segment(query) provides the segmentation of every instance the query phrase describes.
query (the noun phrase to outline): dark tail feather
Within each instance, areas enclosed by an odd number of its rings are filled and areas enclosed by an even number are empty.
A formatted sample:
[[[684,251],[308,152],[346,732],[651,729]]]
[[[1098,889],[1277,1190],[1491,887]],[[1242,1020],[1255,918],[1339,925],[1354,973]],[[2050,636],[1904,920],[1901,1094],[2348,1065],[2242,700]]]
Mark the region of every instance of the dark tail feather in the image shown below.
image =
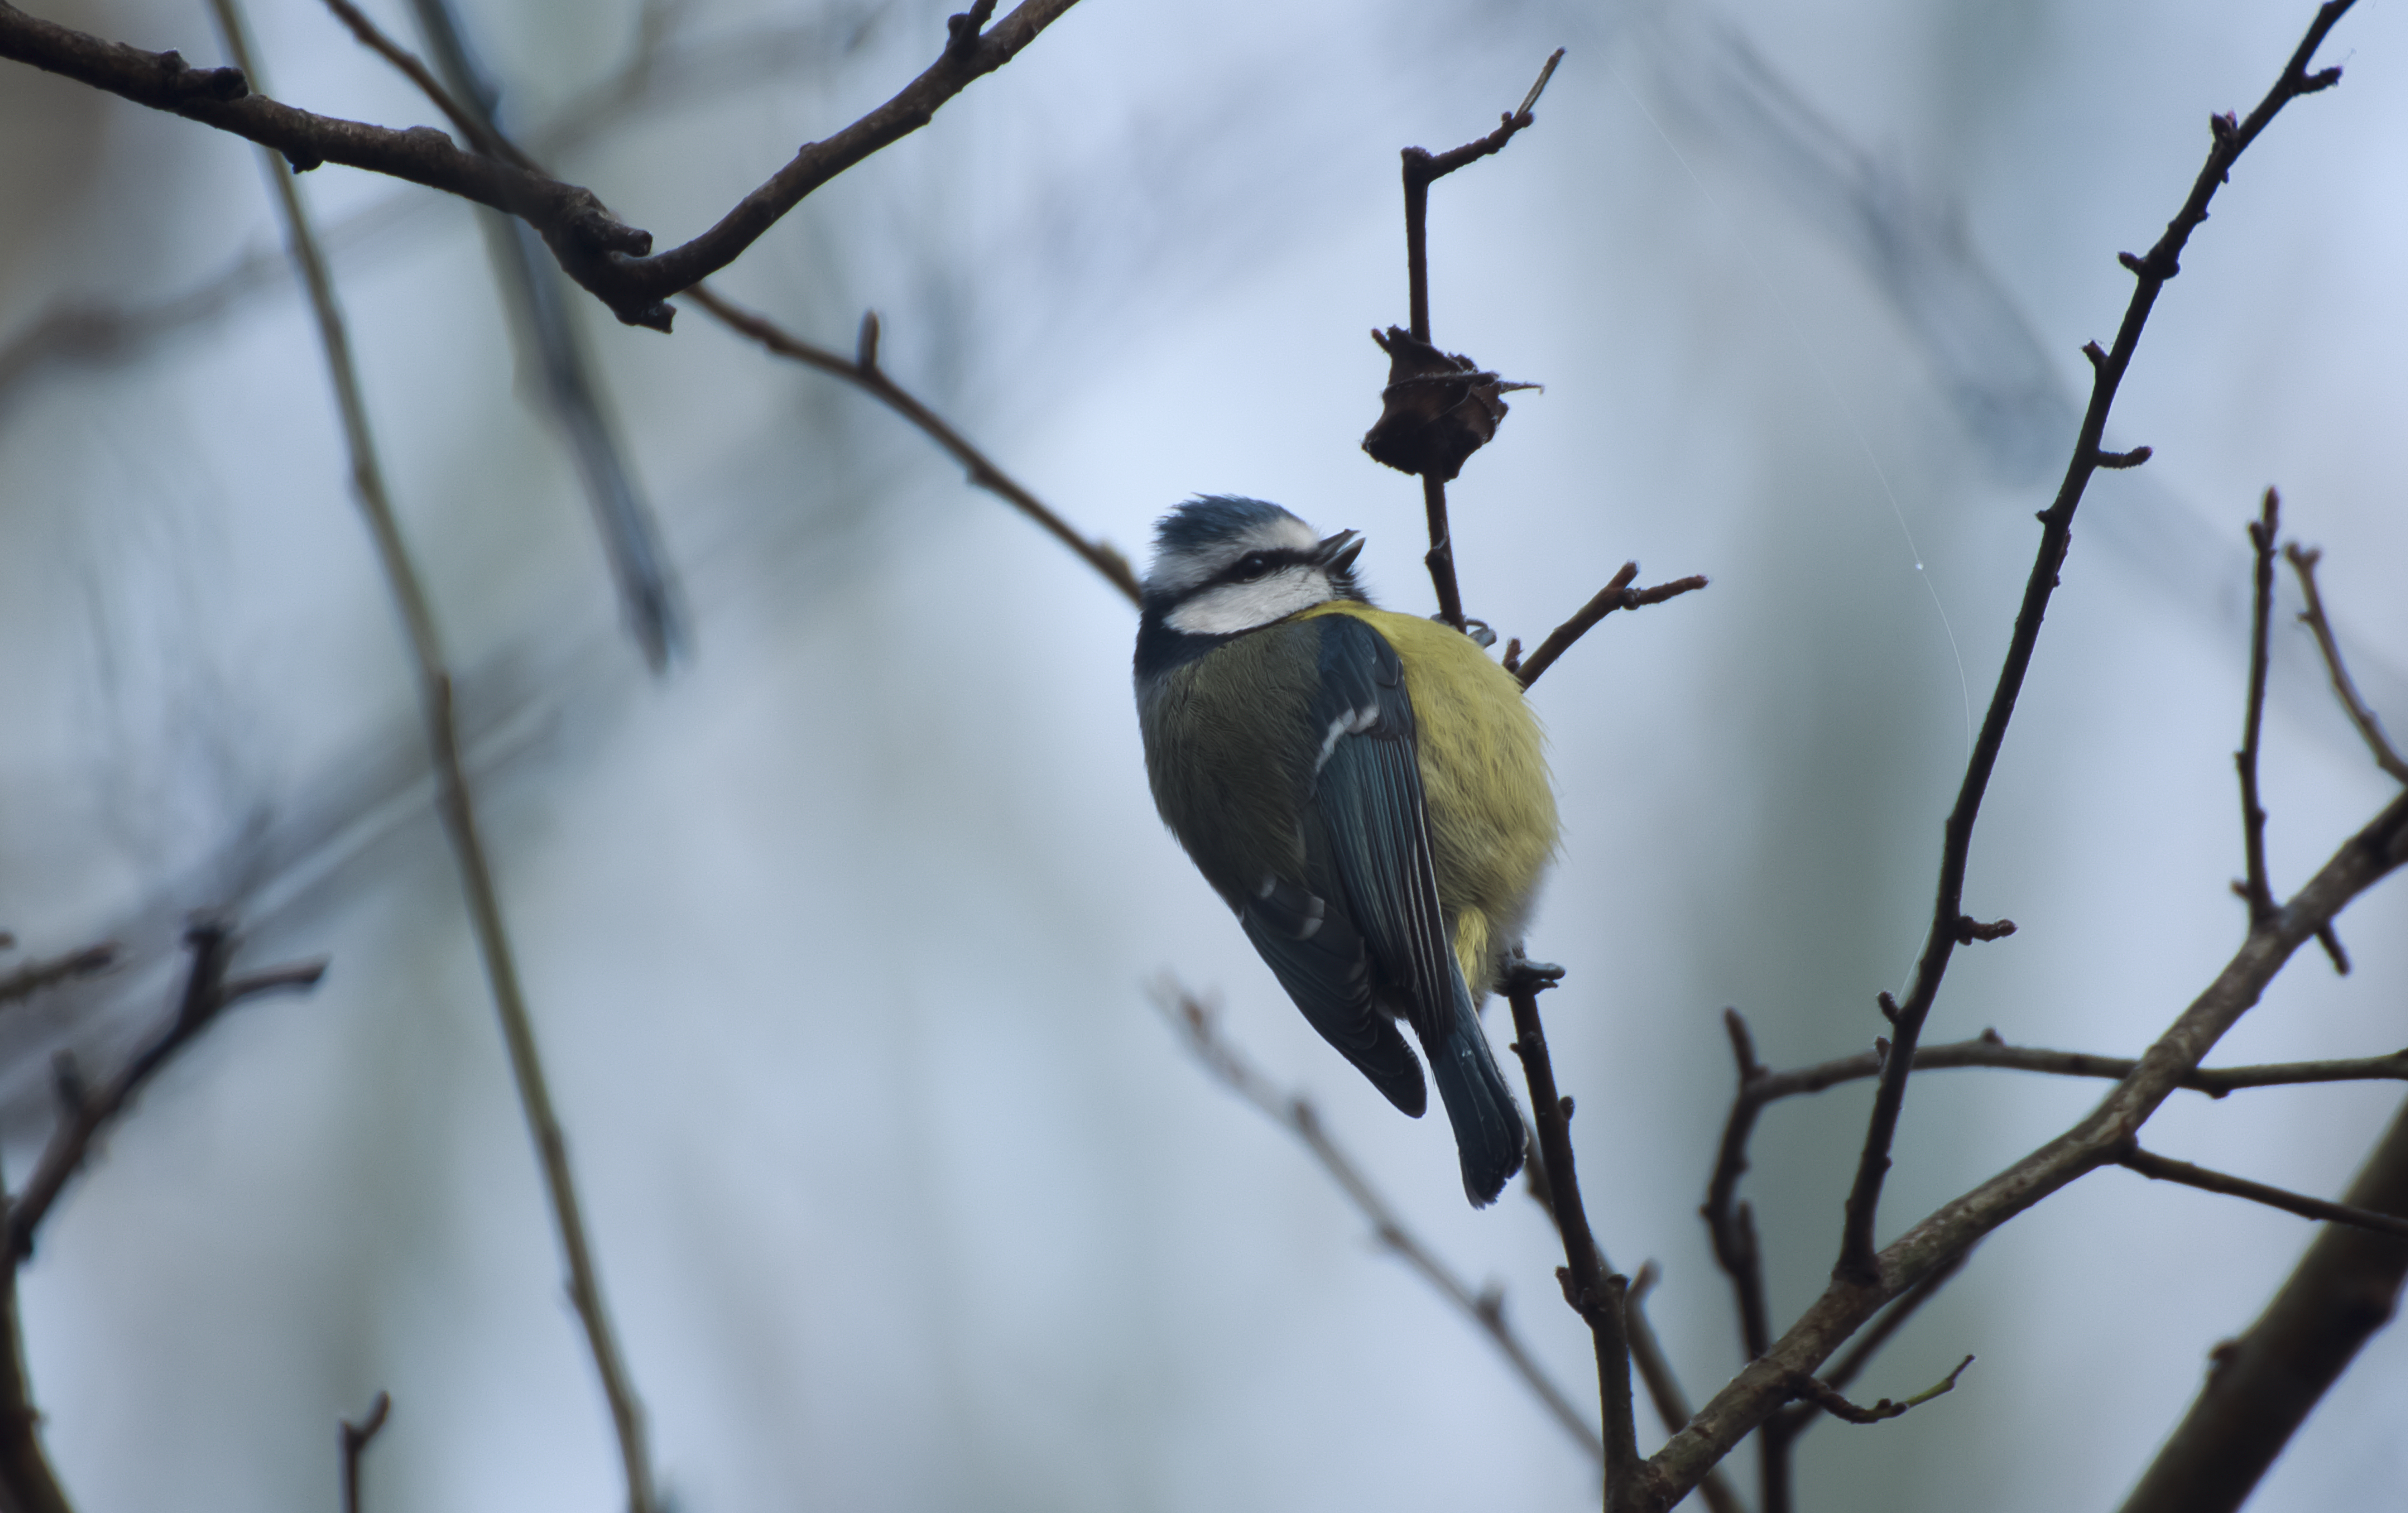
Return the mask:
[[[1430,1070],[1457,1142],[1465,1191],[1475,1208],[1491,1204],[1525,1160],[1525,1127],[1511,1092],[1498,1068],[1470,1001],[1457,979],[1452,1028],[1444,1044],[1427,1047]]]

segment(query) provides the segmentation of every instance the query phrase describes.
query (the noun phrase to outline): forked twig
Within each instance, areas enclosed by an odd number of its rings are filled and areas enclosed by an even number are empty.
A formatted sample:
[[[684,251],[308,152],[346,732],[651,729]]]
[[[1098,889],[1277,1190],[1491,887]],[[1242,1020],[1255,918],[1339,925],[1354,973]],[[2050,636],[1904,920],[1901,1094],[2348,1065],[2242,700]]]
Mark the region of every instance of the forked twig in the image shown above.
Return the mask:
[[[2212,118],[2212,146],[2185,202],[2146,255],[2118,254],[2136,283],[2111,350],[2085,347],[2094,370],[2094,384],[2074,448],[2054,501],[2040,516],[2043,530],[2001,670],[1947,823],[1932,921],[1908,992],[1894,1021],[1895,1054],[1882,1078],[1849,1196],[1834,1278],[1860,1288],[1880,1287],[1875,1235],[1879,1202],[1915,1048],[1956,946],[1973,830],[2070,543],[2072,520],[2093,473],[2102,466],[2130,466],[2144,457],[2101,452],[2105,424],[2158,293],[2179,271],[2179,256],[2241,154],[2289,100],[2329,88],[2341,78],[2338,67],[2308,72],[2315,51],[2352,0],[2329,0],[2320,9],[2274,84],[2244,122],[2227,115]]]

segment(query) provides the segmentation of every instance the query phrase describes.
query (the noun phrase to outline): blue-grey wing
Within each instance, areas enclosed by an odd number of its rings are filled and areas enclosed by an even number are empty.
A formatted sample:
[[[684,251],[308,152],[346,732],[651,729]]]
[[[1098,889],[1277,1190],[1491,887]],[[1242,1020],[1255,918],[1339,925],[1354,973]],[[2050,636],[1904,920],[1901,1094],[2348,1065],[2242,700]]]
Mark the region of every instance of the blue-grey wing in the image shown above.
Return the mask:
[[[1268,879],[1240,912],[1246,934],[1309,1022],[1402,1112],[1418,1118],[1426,1109],[1426,1088],[1420,1063],[1376,998],[1367,947],[1340,901],[1289,880]]]
[[[1374,628],[1349,615],[1321,616],[1320,670],[1311,725],[1320,735],[1308,813],[1318,823],[1322,845],[1308,844],[1369,950],[1374,973],[1393,992],[1426,1046],[1443,1044],[1455,1026],[1459,974],[1447,942],[1432,855],[1415,739],[1415,720],[1396,651]]]

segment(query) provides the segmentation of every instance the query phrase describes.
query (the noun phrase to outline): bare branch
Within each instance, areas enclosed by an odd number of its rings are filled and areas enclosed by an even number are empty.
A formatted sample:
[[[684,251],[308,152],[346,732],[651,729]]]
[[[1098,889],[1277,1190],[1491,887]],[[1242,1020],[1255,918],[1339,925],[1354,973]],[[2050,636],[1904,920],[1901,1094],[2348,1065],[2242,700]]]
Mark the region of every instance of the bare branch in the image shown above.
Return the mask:
[[[2344,842],[2266,929],[2251,933],[2213,981],[2088,1116],[2019,1161],[1923,1219],[1877,1255],[1877,1281],[1865,1285],[1839,1275],[1770,1349],[1726,1386],[1646,1464],[1649,1507],[1667,1507],[1787,1399],[1789,1373],[1813,1370],[1887,1304],[1977,1240],[2084,1174],[2106,1164],[2258,998],[2289,958],[2350,901],[2408,861],[2408,795],[2401,796]]]
[[[390,1394],[380,1390],[364,1419],[356,1423],[346,1419],[340,1423],[340,1439],[344,1513],[362,1513],[361,1471],[365,1451],[386,1424],[391,1409]]]
[[[2325,1226],[2266,1309],[2243,1335],[2215,1347],[2207,1382],[2125,1503],[2124,1513],[2236,1513],[2308,1414],[2372,1335],[2388,1322],[2408,1275],[2408,1245],[2361,1228]],[[2356,1209],[2408,1217],[2408,1103],[2404,1103],[2344,1197]]]
[[[1693,1416],[1688,1399],[1646,1318],[1642,1303],[1660,1275],[1651,1260],[1632,1277],[1625,1303],[1632,1362],[1668,1434],[1677,1432]],[[1701,1480],[1696,1491],[1711,1513],[1744,1513],[1743,1506],[1718,1466]]]
[[[2408,764],[2392,745],[2374,713],[2364,702],[2347,670],[2329,621],[2323,607],[2315,573],[2321,553],[2291,542],[2285,552],[2294,569],[2308,607],[2300,616],[2315,637],[2338,698],[2381,769],[2402,783],[2408,783]]]
[[[1641,590],[1629,587],[1638,571],[1638,563],[1628,561],[1584,607],[1549,635],[1537,648],[1512,669],[1526,689],[1577,641],[1614,610],[1635,610],[1706,587],[1709,582],[1703,575],[1695,575]]]
[[[329,269],[296,183],[270,158],[265,166],[278,195],[294,257],[308,291],[351,458],[353,488],[406,630],[436,782],[437,804],[450,841],[564,1256],[568,1290],[613,1419],[632,1513],[653,1513],[658,1505],[652,1478],[641,1407],[608,1318],[562,1131],[552,1100],[466,775],[454,722],[452,681],[428,598],[393,510]],[[211,0],[228,48],[247,78],[258,78],[236,0]]]
[[[2155,1154],[2133,1142],[2115,1153],[2114,1162],[2149,1178],[2172,1182],[2273,1207],[2304,1218],[2352,1226],[2408,1239],[2408,1218],[2401,1218],[2307,1196]]]
[[[1879,1287],[1874,1236],[1879,1201],[1914,1051],[1955,947],[1973,829],[2071,541],[2073,515],[2100,460],[2100,442],[2108,415],[2157,295],[2179,269],[2179,255],[2243,151],[2289,100],[2337,82],[2337,68],[2308,74],[2307,63],[2352,0],[2328,0],[2272,87],[2244,122],[2215,117],[2210,151],[2184,204],[2145,257],[2121,256],[2137,281],[2111,351],[2093,360],[2094,387],[2071,456],[2053,504],[2040,515],[2043,530],[2004,662],[1946,828],[1933,916],[1914,979],[1896,1019],[1896,1054],[1882,1077],[1854,1183],[1846,1202],[1842,1241],[1834,1276],[1859,1287]]]
[[[83,948],[62,958],[27,962],[0,980],[0,1005],[17,1002],[54,986],[104,972],[116,963],[119,948],[111,942]]]
[[[401,131],[306,112],[251,92],[248,69],[191,69],[176,52],[153,53],[103,39],[32,16],[0,0],[0,54],[251,139],[284,155],[297,170],[335,162],[426,185],[518,216],[540,231],[566,271],[629,324],[667,330],[672,317],[666,299],[729,264],[802,199],[836,176],[927,123],[939,108],[978,79],[1006,65],[1076,1],[1028,0],[984,31],[995,0],[978,0],[970,12],[952,19],[947,44],[937,62],[889,100],[831,137],[804,146],[790,162],[707,230],[681,246],[652,256],[652,236],[620,222],[593,193],[460,148],[431,126]]]
[[[1475,1290],[1405,1224],[1355,1164],[1329,1136],[1310,1102],[1301,1095],[1283,1094],[1220,1032],[1214,1010],[1193,994],[1166,982],[1153,995],[1154,1001],[1199,1062],[1219,1082],[1302,1142],[1369,1224],[1377,1239],[1481,1329],[1549,1413],[1594,1458],[1602,1459],[1603,1446],[1598,1433],[1537,1362],[1505,1319],[1502,1293],[1490,1290]]]
[[[481,114],[455,99],[420,59],[383,33],[349,0],[322,0],[362,44],[384,58],[414,83],[460,132],[475,151],[537,175],[546,171],[490,124]]]
[[[2245,882],[2240,892],[2248,906],[2252,929],[2274,914],[2276,906],[2268,878],[2264,847],[2265,812],[2258,799],[2258,761],[2269,664],[2269,643],[2280,496],[2270,486],[2263,496],[2260,518],[2248,526],[2255,560],[2251,645],[2243,746],[2235,755],[2244,830]]]
[[[291,966],[228,983],[224,975],[235,945],[231,931],[222,922],[203,921],[188,929],[184,942],[193,954],[172,1018],[105,1084],[87,1090],[70,1079],[74,1096],[63,1100],[62,1117],[23,1191],[7,1203],[6,1266],[32,1253],[37,1231],[69,1181],[80,1169],[98,1138],[122,1113],[153,1075],[220,1017],[222,1011],[249,999],[278,990],[307,990],[321,981],[327,964],[322,960]]]
[[[1851,1403],[1833,1389],[1806,1372],[1794,1374],[1792,1387],[1801,1399],[1849,1423],[1866,1425],[1895,1418],[1953,1390],[1956,1380],[1976,1358],[1968,1355],[1942,1381],[1925,1391],[1899,1403],[1884,1397],[1869,1409]]]
[[[1518,110],[1503,116],[1497,131],[1440,155],[1415,146],[1401,151],[1409,288],[1409,323],[1412,337],[1423,344],[1431,343],[1426,245],[1427,188],[1436,180],[1502,149],[1517,133],[1534,123],[1533,108],[1565,52],[1559,48],[1548,58]],[[1439,605],[1439,618],[1458,629],[1467,627],[1452,549],[1444,480],[1433,472],[1425,472],[1422,480],[1429,545],[1426,559]]]
[[[1605,1510],[1610,1513],[1642,1506],[1630,1391],[1630,1352],[1625,1306],[1627,1279],[1609,1273],[1592,1232],[1579,1189],[1569,1128],[1573,1102],[1558,1094],[1536,996],[1559,981],[1563,970],[1516,958],[1507,965],[1501,988],[1512,1010],[1516,1039],[1512,1048],[1524,1064],[1550,1193],[1549,1206],[1561,1236],[1569,1263],[1557,1273],[1568,1304],[1588,1323],[1595,1342],[1604,1421]]]
[[[995,464],[953,428],[885,374],[877,363],[877,327],[874,316],[866,316],[857,358],[852,359],[796,338],[765,318],[731,304],[705,286],[686,290],[683,296],[729,327],[778,354],[836,377],[872,396],[924,433],[964,466],[970,483],[1004,499],[1075,552],[1134,603],[1140,598],[1139,582],[1126,558],[1108,543],[1085,538]]]

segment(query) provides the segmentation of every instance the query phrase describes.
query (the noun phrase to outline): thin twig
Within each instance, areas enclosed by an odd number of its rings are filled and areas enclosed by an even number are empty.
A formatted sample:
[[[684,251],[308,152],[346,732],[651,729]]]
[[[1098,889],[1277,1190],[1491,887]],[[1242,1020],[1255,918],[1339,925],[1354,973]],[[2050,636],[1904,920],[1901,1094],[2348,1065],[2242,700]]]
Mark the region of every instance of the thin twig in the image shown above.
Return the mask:
[[[390,1415],[391,1400],[388,1392],[380,1390],[365,1418],[358,1423],[344,1419],[340,1425],[340,1443],[344,1513],[362,1513],[361,1480],[362,1463],[366,1449],[384,1427]]]
[[[0,0],[0,55],[251,139],[283,155],[298,169],[335,162],[424,184],[520,217],[540,231],[564,268],[626,323],[666,331],[672,317],[666,300],[733,261],[804,198],[838,175],[921,127],[969,84],[1007,64],[1072,6],[1076,0],[1027,0],[990,27],[996,0],[981,0],[949,22],[947,43],[936,62],[888,100],[832,136],[804,145],[793,159],[706,230],[683,244],[653,255],[651,235],[619,221],[592,192],[462,148],[433,127],[402,131],[311,114],[251,92],[252,73],[240,67],[193,69],[176,52],[153,53],[103,39],[32,15]]]
[[[2323,607],[2315,573],[2322,553],[2291,542],[2285,550],[2298,578],[2308,608],[2300,616],[2315,637],[2336,693],[2379,767],[2397,780],[2408,784],[2408,765],[2389,741],[2377,716],[2365,703],[2347,670],[2332,627]]]
[[[109,942],[83,948],[62,958],[27,962],[5,977],[0,977],[0,1006],[19,1001],[54,986],[104,972],[116,962],[119,948]]]
[[[1646,588],[1634,589],[1628,586],[1637,572],[1637,563],[1627,563],[1580,612],[1555,629],[1514,670],[1526,689],[1578,640],[1614,610],[1633,610],[1650,606],[1708,586],[1709,580],[1702,575],[1693,575]]]
[[[2274,84],[2245,122],[2214,117],[2211,150],[2182,207],[2146,256],[2119,255],[2137,281],[2111,351],[2090,345],[2095,381],[2078,438],[2053,504],[2040,515],[2043,534],[2024,594],[2008,652],[1954,806],[1948,817],[1932,920],[1913,982],[1896,1019],[1893,1040],[1897,1051],[1881,1079],[1856,1175],[1846,1202],[1842,1241],[1833,1275],[1856,1287],[1877,1287],[1875,1236],[1878,1204],[1917,1043],[1954,951],[1973,829],[2067,553],[2074,513],[2101,458],[2100,445],[2108,415],[2158,293],[2179,270],[2179,256],[2239,156],[2290,99],[2328,88],[2341,77],[2337,67],[2309,74],[2307,64],[2352,0],[2328,0]]]
[[[2214,1348],[2213,1367],[2192,1405],[2123,1505],[2123,1513],[2237,1513],[2297,1430],[2370,1338],[2391,1319],[2408,1275],[2408,1245],[2357,1228],[2329,1224],[2321,1228],[2292,1273],[2248,1330]],[[2408,1217],[2408,1103],[2403,1103],[2344,1196],[2352,1207]]]
[[[1332,1140],[1307,1098],[1282,1093],[1220,1031],[1213,1008],[1191,993],[1167,983],[1152,996],[1157,1007],[1179,1032],[1191,1053],[1214,1078],[1301,1142],[1369,1224],[1377,1239],[1481,1329],[1553,1418],[1594,1458],[1602,1459],[1603,1448],[1598,1433],[1539,1365],[1505,1319],[1502,1294],[1493,1290],[1475,1290],[1410,1229],[1348,1155]]]
[[[1431,341],[1426,247],[1427,192],[1432,181],[1502,149],[1517,133],[1534,123],[1533,108],[1565,52],[1558,48],[1546,61],[1518,109],[1502,117],[1499,127],[1486,136],[1440,155],[1416,146],[1401,150],[1409,288],[1409,323],[1412,335],[1424,343]],[[1430,547],[1425,557],[1439,604],[1439,618],[1459,630],[1467,627],[1453,554],[1444,481],[1427,473],[1421,478]]]
[[[2273,584],[2280,502],[2277,490],[2269,486],[2263,497],[2260,518],[2248,526],[2255,558],[2252,630],[2243,745],[2235,754],[2244,833],[2245,882],[2240,892],[2248,905],[2251,929],[2260,928],[2276,911],[2266,867],[2264,835],[2267,815],[2258,799],[2258,762],[2268,673]]]
[[[1915,1071],[1983,1068],[2112,1080],[2127,1078],[2141,1063],[2135,1059],[2009,1045],[1986,1031],[1983,1038],[1916,1048]],[[2176,1086],[2218,1099],[2239,1089],[2358,1081],[2408,1080],[2408,1049],[2378,1057],[2193,1069],[2182,1074]],[[1783,1072],[1768,1072],[1742,1090],[1739,1102],[1756,1106],[1790,1097],[1815,1093],[1843,1083],[1872,1078],[1881,1073],[1884,1057],[1867,1053]]]
[[[1660,1277],[1656,1262],[1649,1261],[1632,1277],[1624,1302],[1632,1362],[1668,1434],[1678,1432],[1693,1415],[1688,1400],[1644,1313],[1644,1298]],[[1718,1466],[1702,1478],[1696,1491],[1711,1513],[1746,1513],[1742,1503]]]
[[[2408,1218],[2315,1198],[2174,1160],[2143,1149],[2135,1141],[2117,1151],[2115,1162],[2150,1179],[2167,1181],[2259,1203],[2309,1218],[2348,1225],[2408,1239]]]
[[[1604,1508],[1611,1513],[1641,1506],[1630,1384],[1630,1353],[1625,1307],[1627,1279],[1609,1273],[1593,1235],[1579,1189],[1569,1129],[1573,1104],[1558,1094],[1536,996],[1560,980],[1561,971],[1516,959],[1508,965],[1502,989],[1512,1007],[1516,1037],[1512,1048],[1523,1063],[1551,1193],[1550,1207],[1561,1235],[1568,1264],[1557,1273],[1567,1301],[1590,1327],[1596,1347],[1604,1425]]]
[[[1867,1425],[1895,1418],[1952,1391],[1961,1374],[1972,1364],[1975,1358],[1969,1354],[1943,1380],[1925,1391],[1898,1403],[1884,1397],[1869,1409],[1853,1404],[1829,1386],[1808,1373],[1796,1373],[1792,1383],[1799,1397],[1837,1418],[1853,1424]]]
[[[628,628],[653,673],[663,673],[687,642],[682,606],[652,512],[639,491],[551,258],[528,223],[487,210],[481,216],[500,292],[519,317],[511,323],[513,339],[524,346],[523,366],[539,379],[539,391],[578,467]],[[403,70],[450,116],[466,122],[480,151],[538,172],[544,171],[503,133],[495,117],[500,91],[481,71],[446,0],[415,0],[414,9],[450,86],[447,92],[417,61],[341,0],[327,0],[364,42],[388,59],[408,60]]]
[[[1737,1066],[1738,1084],[1700,1214],[1706,1220],[1717,1262],[1732,1281],[1744,1356],[1753,1361],[1770,1347],[1770,1334],[1761,1260],[1749,1204],[1735,1202],[1739,1180],[1748,1167],[1746,1149],[1758,1112],[1768,1100],[1757,1091],[1769,1074],[1756,1057],[1748,1027],[1736,1008],[1726,1008],[1723,1018]]]
[[[1134,603],[1140,599],[1140,584],[1126,558],[1109,543],[1086,539],[983,454],[951,425],[888,377],[877,361],[878,324],[874,313],[865,317],[856,357],[852,359],[796,338],[765,318],[731,304],[708,287],[697,285],[681,295],[734,330],[773,353],[844,381],[881,401],[928,436],[963,466],[971,483],[1001,497],[1075,552]]]
[[[205,920],[189,928],[184,940],[193,956],[172,1017],[107,1083],[89,1088],[69,1070],[62,1078],[62,1116],[22,1192],[7,1204],[6,1256],[17,1260],[31,1255],[38,1229],[72,1177],[81,1169],[96,1140],[116,1120],[152,1076],[232,1006],[269,992],[309,989],[322,979],[327,964],[322,960],[294,965],[227,982],[225,974],[235,944],[231,931],[222,923]]]
[[[534,174],[546,175],[546,170],[514,145],[480,115],[452,96],[422,60],[383,33],[371,20],[347,0],[322,0],[326,6],[364,45],[380,54],[407,77],[434,103],[475,151]]]
[[[353,488],[405,629],[437,782],[437,803],[457,865],[523,1110],[536,1149],[567,1274],[567,1288],[613,1419],[632,1513],[653,1513],[658,1505],[652,1478],[642,1409],[608,1318],[562,1131],[552,1099],[478,823],[456,734],[452,681],[428,599],[392,507],[330,273],[296,183],[271,155],[265,164],[279,197],[294,255],[308,285],[350,453]],[[247,78],[259,79],[236,0],[211,0],[229,50]]]
[[[1878,1310],[1973,1243],[2088,1173],[2114,1162],[2116,1148],[2134,1134],[2239,1019],[2261,1000],[2267,986],[2326,921],[2408,861],[2408,794],[2402,794],[2343,843],[2286,905],[2273,929],[2248,936],[2210,983],[2090,1113],[2064,1132],[1919,1221],[1877,1255],[1879,1281],[1870,1287],[1836,1276],[1770,1350],[1714,1394],[1646,1465],[1648,1508],[1667,1507],[1789,1398],[1788,1373],[1813,1370],[1866,1324]]]

